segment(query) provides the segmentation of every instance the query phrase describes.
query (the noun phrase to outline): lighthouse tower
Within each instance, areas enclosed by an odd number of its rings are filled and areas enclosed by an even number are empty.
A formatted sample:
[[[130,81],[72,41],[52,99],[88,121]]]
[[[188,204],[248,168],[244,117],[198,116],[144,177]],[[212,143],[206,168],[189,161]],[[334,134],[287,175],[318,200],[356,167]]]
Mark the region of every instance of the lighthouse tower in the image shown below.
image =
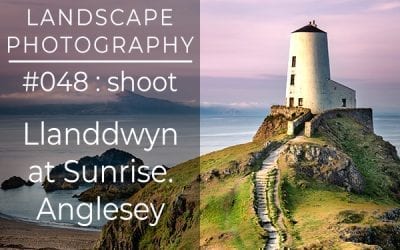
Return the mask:
[[[314,21],[301,28],[292,32],[290,39],[290,44],[288,68],[286,91],[286,105],[289,107],[301,107],[310,108],[312,113],[317,114],[329,109],[340,108],[355,108],[356,102],[355,91],[343,85],[331,80],[330,73],[327,33],[318,28]]]

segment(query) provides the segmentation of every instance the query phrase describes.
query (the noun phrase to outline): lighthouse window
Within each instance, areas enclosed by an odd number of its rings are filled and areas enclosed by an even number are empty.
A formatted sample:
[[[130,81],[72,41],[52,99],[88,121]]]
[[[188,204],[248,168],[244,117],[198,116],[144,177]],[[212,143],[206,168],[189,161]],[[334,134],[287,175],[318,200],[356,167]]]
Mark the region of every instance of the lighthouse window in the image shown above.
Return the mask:
[[[292,67],[296,67],[296,56],[292,56]]]
[[[342,107],[346,107],[346,99],[342,99]]]
[[[293,74],[292,73],[290,81],[290,85],[294,85],[295,81],[295,75]]]
[[[299,107],[303,106],[303,98],[299,98],[298,101],[298,106],[301,106]]]

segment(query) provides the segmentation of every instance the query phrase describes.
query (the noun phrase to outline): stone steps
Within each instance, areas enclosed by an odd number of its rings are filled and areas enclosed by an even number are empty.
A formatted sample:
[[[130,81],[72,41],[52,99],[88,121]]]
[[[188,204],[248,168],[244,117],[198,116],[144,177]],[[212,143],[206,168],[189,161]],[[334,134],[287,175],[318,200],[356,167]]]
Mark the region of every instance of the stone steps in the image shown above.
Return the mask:
[[[263,162],[261,169],[256,173],[255,178],[255,195],[257,199],[256,206],[256,213],[260,220],[261,224],[264,229],[268,234],[268,239],[264,248],[264,249],[273,250],[279,249],[280,245],[280,236],[277,229],[274,226],[269,215],[268,207],[267,190],[269,188],[269,179],[276,178],[274,173],[277,169],[277,160],[280,153],[283,150],[284,146],[282,146],[271,153]],[[275,192],[277,190],[272,190]],[[275,186],[271,188],[275,188]]]

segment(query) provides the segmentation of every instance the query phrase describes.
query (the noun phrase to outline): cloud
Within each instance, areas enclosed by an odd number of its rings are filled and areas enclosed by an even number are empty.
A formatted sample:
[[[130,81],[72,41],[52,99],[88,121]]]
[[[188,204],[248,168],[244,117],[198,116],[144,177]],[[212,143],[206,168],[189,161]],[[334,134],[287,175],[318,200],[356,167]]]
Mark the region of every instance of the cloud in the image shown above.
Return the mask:
[[[376,4],[372,6],[371,10],[376,11],[387,11],[400,8],[400,2],[396,1],[389,1],[385,2],[381,2]]]

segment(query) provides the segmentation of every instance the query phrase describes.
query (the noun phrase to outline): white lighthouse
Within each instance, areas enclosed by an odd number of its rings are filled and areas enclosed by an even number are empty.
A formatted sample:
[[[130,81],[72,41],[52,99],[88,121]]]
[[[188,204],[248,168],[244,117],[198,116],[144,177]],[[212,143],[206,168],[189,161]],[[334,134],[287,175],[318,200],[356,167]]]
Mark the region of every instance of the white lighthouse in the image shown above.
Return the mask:
[[[336,82],[330,79],[330,74],[329,57],[328,48],[327,33],[318,28],[314,21],[301,28],[292,32],[290,40],[290,46],[288,68],[286,92],[286,106],[291,107],[301,107],[310,108],[312,113],[317,114],[329,109],[340,108],[356,108],[356,94],[354,90]]]

